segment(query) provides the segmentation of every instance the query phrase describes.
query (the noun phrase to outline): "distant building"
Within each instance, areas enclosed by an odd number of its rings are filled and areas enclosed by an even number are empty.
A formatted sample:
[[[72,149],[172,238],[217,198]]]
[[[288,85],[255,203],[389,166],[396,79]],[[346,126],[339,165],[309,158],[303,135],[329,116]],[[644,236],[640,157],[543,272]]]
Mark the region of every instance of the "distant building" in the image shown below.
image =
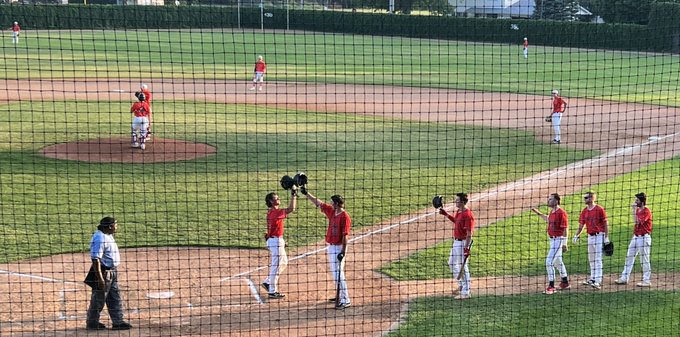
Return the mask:
[[[536,9],[536,5],[535,0],[449,0],[449,4],[455,7],[457,16],[474,17],[503,18],[524,19],[531,18]],[[587,9],[579,5],[576,15],[585,21],[592,21],[600,17],[593,17],[593,14]]]

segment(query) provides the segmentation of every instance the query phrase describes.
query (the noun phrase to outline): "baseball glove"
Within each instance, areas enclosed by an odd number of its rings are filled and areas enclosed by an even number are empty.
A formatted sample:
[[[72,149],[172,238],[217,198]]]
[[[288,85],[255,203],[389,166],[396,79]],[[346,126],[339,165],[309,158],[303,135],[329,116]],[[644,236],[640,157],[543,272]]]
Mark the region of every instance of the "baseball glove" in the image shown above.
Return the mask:
[[[568,246],[564,245],[561,247],[563,253],[566,253],[568,250]]]
[[[603,251],[605,256],[612,256],[614,252],[614,246],[613,242],[610,242],[603,245]]]
[[[439,195],[438,195],[434,197],[433,196],[432,203],[433,207],[437,209],[442,208],[443,206],[443,197]]]
[[[549,115],[545,117],[545,121],[549,123],[553,122],[552,121],[552,115]]]
[[[307,177],[304,172],[299,172],[293,177],[294,183],[295,185],[299,187],[304,186],[306,185],[308,181]]]
[[[292,188],[295,184],[294,179],[287,175],[285,175],[281,178],[280,183],[281,185],[284,190],[288,190]]]

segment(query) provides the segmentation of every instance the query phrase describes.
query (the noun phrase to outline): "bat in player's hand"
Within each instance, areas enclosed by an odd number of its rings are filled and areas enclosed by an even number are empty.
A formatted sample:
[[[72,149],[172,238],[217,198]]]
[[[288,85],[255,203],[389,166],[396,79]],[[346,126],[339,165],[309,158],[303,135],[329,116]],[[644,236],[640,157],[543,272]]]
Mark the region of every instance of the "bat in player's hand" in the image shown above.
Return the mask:
[[[466,263],[469,257],[469,255],[464,257],[463,263],[459,272],[456,278],[457,280],[461,280],[463,277],[465,273],[465,269]],[[471,249],[474,242],[474,240],[471,240],[471,242],[468,248],[469,249]]]

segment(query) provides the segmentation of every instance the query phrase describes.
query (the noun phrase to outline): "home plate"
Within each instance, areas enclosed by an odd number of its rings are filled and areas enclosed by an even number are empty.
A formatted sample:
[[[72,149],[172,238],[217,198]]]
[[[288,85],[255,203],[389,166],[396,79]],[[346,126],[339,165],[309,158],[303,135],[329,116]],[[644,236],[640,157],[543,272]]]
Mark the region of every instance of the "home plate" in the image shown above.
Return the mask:
[[[174,292],[170,291],[166,291],[168,292],[151,292],[146,294],[147,298],[156,299],[166,299],[170,298],[174,296]]]

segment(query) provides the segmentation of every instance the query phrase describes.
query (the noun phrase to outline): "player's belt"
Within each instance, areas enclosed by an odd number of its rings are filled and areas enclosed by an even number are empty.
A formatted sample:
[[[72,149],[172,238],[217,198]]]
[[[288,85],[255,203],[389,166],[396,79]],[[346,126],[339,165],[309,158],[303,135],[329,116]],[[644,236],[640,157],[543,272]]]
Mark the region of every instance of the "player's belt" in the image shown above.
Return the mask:
[[[645,234],[639,235],[635,235],[635,237],[643,237],[649,235],[649,233]]]
[[[554,239],[563,238],[563,236],[550,236],[549,235],[550,239]]]
[[[463,241],[466,239],[462,239],[454,238],[455,241]]]
[[[594,236],[604,233],[602,232],[597,232],[593,233],[589,233],[590,236]]]

